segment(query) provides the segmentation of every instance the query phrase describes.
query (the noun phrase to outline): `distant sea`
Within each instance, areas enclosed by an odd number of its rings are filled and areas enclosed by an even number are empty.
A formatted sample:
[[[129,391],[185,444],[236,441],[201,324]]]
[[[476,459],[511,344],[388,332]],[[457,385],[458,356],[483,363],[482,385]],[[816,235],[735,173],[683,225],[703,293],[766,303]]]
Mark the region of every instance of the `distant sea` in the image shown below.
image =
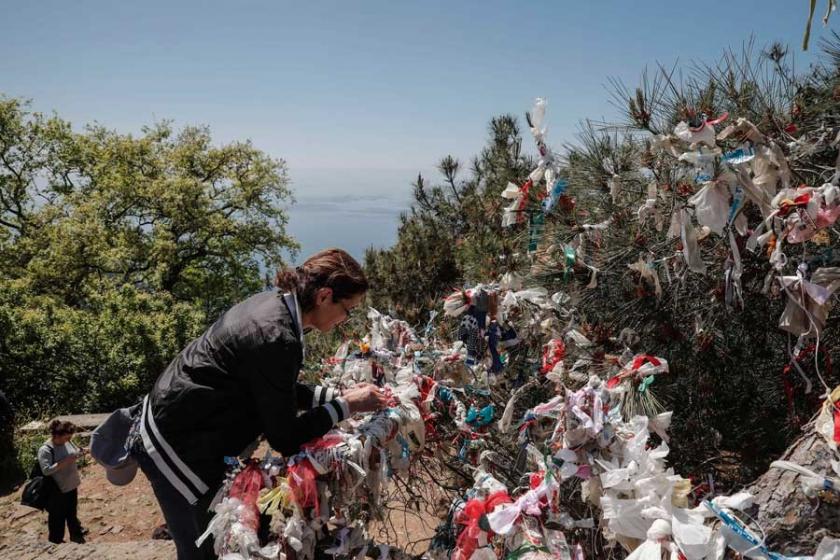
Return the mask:
[[[412,184],[420,171],[426,179],[436,184],[442,179],[435,169],[296,169],[290,166],[289,175],[296,202],[288,208],[289,220],[288,231],[302,246],[294,263],[298,264],[311,254],[327,247],[341,247],[362,262],[366,247],[387,248],[395,242],[399,214],[409,208],[412,200]]]

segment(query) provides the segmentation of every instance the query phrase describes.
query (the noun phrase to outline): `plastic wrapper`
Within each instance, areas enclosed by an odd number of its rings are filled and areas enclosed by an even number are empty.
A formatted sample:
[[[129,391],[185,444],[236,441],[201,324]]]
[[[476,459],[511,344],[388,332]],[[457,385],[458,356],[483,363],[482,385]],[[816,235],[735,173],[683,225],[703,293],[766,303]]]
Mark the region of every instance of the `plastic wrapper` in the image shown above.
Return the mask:
[[[730,202],[730,194],[728,185],[724,182],[716,181],[709,181],[696,194],[689,199],[689,203],[695,208],[695,215],[698,223],[708,227],[714,232],[721,236],[728,221]]]
[[[674,508],[671,524],[674,541],[687,560],[703,560],[707,555],[712,539],[713,532],[711,528],[704,525],[704,519],[703,515],[693,513],[689,511]]]
[[[828,537],[824,537],[821,541],[814,555],[813,560],[840,560],[840,539]]]
[[[720,140],[725,140],[731,138],[743,141],[745,140],[757,144],[765,143],[765,137],[752,122],[740,116],[734,123],[730,124],[721,131],[717,137]]]
[[[697,127],[692,129],[686,121],[682,121],[675,126],[674,135],[681,140],[688,143],[693,146],[695,145],[704,144],[710,148],[716,148],[716,138],[714,126],[704,123]]]

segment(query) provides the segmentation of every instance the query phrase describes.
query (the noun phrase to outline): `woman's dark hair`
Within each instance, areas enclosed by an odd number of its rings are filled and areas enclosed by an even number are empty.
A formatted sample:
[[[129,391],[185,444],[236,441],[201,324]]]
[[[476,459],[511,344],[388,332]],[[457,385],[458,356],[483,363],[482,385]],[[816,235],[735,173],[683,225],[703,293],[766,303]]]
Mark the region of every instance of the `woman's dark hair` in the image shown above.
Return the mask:
[[[68,421],[61,421],[56,419],[52,421],[49,425],[49,429],[52,436],[59,436],[63,435],[72,434],[76,432],[76,426],[72,423]]]
[[[319,252],[309,257],[302,265],[295,268],[287,268],[279,270],[276,275],[275,284],[279,289],[288,292],[295,291],[302,311],[307,312],[314,308],[315,300],[315,294],[319,288],[332,288],[334,302],[367,292],[369,285],[361,266],[346,251],[335,248],[330,248]]]

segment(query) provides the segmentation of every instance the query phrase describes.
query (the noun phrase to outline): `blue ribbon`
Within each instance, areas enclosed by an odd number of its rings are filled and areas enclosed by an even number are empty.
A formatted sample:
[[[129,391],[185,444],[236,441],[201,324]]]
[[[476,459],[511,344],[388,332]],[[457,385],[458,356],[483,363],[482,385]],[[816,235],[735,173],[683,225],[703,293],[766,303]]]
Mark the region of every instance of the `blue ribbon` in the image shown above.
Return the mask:
[[[765,554],[772,560],[788,560],[788,557],[771,551],[763,544],[739,521],[726,511],[718,507],[708,500],[704,500],[703,504],[709,509],[734,533],[749,544],[755,547],[755,549]]]
[[[742,205],[744,197],[742,187],[739,185],[737,185],[730,208],[729,213],[728,219],[728,223],[732,223],[738,211]]]
[[[550,213],[557,201],[565,192],[568,186],[567,182],[562,179],[557,179],[551,189],[547,198],[543,202],[543,206],[545,213]]]
[[[480,410],[474,406],[471,406],[466,417],[466,422],[477,427],[482,427],[490,424],[493,420],[495,411],[494,407],[491,403]]]

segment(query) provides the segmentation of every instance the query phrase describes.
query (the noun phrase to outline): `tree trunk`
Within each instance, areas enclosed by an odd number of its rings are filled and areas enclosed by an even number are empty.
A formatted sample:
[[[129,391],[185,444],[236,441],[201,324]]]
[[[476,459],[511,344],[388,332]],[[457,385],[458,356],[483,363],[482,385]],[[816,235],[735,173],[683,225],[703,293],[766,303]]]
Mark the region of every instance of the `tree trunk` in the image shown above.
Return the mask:
[[[787,555],[812,555],[824,536],[840,537],[840,494],[826,492],[821,494],[823,499],[811,500],[803,493],[800,474],[771,467],[767,472],[746,489],[755,496],[755,506],[750,513],[767,534],[767,542],[770,550]],[[791,445],[780,459],[791,461],[822,475],[833,475],[830,462],[835,457],[823,437],[815,429],[815,423],[811,422],[803,428],[804,434]]]

